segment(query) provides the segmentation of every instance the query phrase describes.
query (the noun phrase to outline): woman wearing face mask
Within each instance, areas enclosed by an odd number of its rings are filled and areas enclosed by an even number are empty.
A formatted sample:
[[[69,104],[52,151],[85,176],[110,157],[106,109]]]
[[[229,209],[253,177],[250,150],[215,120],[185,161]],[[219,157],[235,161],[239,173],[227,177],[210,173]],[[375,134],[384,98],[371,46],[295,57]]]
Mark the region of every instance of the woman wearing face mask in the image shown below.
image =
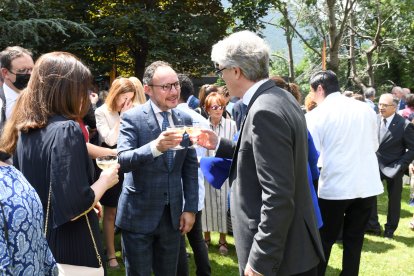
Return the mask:
[[[227,179],[220,189],[215,189],[209,184],[205,184],[205,208],[202,214],[202,221],[205,240],[207,246],[211,243],[210,231],[216,231],[220,233],[219,244],[219,250],[220,254],[225,255],[228,253],[228,247],[226,239],[226,235],[228,231],[227,226],[227,216],[228,200],[229,184]],[[220,136],[232,140],[237,130],[236,124],[233,120],[224,118],[223,115],[226,105],[226,101],[223,96],[216,92],[213,92],[206,97],[204,108],[209,116],[210,128]],[[207,156],[215,156],[214,152],[209,151]]]

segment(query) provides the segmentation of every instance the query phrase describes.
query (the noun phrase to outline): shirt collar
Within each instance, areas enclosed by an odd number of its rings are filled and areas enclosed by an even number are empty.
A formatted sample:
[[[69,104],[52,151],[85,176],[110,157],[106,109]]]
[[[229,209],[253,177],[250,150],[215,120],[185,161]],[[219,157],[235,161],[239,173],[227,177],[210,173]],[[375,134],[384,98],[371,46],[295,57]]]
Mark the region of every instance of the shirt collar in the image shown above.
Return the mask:
[[[248,106],[252,98],[257,90],[261,85],[267,81],[268,81],[268,79],[264,79],[257,82],[248,89],[244,95],[242,100],[245,105]]]
[[[386,125],[389,126],[391,122],[395,116],[395,113],[392,114],[392,115],[386,118],[385,118],[381,116],[382,121],[384,119],[386,119],[387,123]]]
[[[150,104],[155,114],[160,114],[158,113],[164,112],[151,100],[150,99]],[[167,112],[170,113],[171,113],[171,109],[168,109]]]

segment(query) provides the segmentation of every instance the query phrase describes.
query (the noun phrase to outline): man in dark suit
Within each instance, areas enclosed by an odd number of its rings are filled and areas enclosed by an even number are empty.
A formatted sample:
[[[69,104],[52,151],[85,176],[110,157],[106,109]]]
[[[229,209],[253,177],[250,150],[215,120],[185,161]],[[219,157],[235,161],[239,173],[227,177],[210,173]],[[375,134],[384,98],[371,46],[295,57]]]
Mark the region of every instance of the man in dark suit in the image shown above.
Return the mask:
[[[406,108],[405,95],[402,88],[398,86],[396,86],[392,88],[391,94],[398,99],[397,109],[396,111],[402,110]]]
[[[399,99],[390,94],[382,94],[378,103],[380,115],[378,116],[379,126],[378,132],[380,144],[377,153],[381,179],[386,181],[388,194],[388,207],[387,220],[384,231],[384,237],[393,239],[394,231],[397,229],[400,217],[402,185],[402,178],[406,169],[414,158],[414,125],[396,113],[399,101]],[[374,206],[368,226],[367,232],[373,232],[380,235],[380,225],[378,221],[377,206],[376,200]]]
[[[292,95],[278,88],[268,77],[270,48],[260,37],[249,31],[241,31],[233,34],[213,46],[211,58],[216,64],[217,73],[225,82],[232,96],[240,97],[247,106],[247,114],[241,126],[240,135],[236,145],[231,141],[224,138],[218,138],[212,131],[206,130],[198,137],[199,143],[210,149],[217,149],[216,157],[233,158],[229,178],[231,185],[231,205],[233,230],[239,265],[240,275],[316,275],[316,267],[323,258],[323,252],[317,226],[309,187],[307,181],[307,132],[305,118],[297,102]]]
[[[151,99],[144,104],[131,109],[123,114],[121,123],[117,149],[122,172],[126,172],[122,191],[120,196],[116,221],[116,226],[122,229],[122,238],[123,254],[127,275],[151,275],[151,271],[156,275],[175,275],[177,267],[178,256],[180,241],[180,234],[185,234],[191,230],[197,210],[198,196],[197,171],[198,165],[195,150],[187,148],[175,151],[170,150],[180,143],[189,143],[188,137],[184,140],[182,135],[170,130],[165,131],[166,126],[187,125],[192,125],[192,118],[185,113],[175,108],[178,104],[180,84],[176,73],[167,62],[157,61],[146,68],[143,79],[144,89]],[[183,196],[185,201],[183,205]]]

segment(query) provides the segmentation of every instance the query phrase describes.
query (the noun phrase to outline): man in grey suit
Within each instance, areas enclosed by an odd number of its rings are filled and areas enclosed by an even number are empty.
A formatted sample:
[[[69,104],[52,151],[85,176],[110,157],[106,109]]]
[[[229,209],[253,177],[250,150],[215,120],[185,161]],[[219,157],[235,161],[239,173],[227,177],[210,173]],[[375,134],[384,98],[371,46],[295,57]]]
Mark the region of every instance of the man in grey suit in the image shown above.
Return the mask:
[[[231,195],[232,222],[239,265],[240,275],[316,275],[318,263],[323,259],[323,251],[315,217],[309,186],[307,182],[307,131],[305,119],[302,110],[291,94],[277,87],[268,77],[270,48],[261,38],[249,31],[241,31],[233,34],[213,46],[211,55],[217,69],[216,73],[225,81],[231,95],[242,98],[247,107],[246,116],[240,128],[240,135],[236,145],[231,141],[224,138],[218,138],[212,131],[206,130],[197,138],[200,144],[210,149],[217,149],[216,156],[228,158],[233,157],[229,178],[232,190]]]
[[[175,275],[177,267],[178,256],[180,241],[180,234],[185,234],[191,230],[197,210],[198,198],[197,170],[198,166],[195,150],[187,148],[175,151],[170,150],[179,144],[189,143],[189,139],[169,130],[165,131],[166,126],[187,125],[192,125],[192,118],[185,113],[176,109],[178,102],[180,90],[180,84],[176,73],[167,62],[157,61],[148,66],[145,71],[143,81],[145,93],[150,96],[150,100],[144,104],[131,109],[123,114],[121,123],[117,149],[122,172],[126,172],[122,191],[120,196],[116,221],[116,226],[122,229],[122,238],[123,254],[127,275],[151,275],[151,271],[156,275]],[[183,206],[183,197],[186,202]]]
[[[381,179],[386,181],[388,194],[388,207],[387,220],[384,231],[384,237],[392,239],[395,231],[397,229],[400,217],[401,206],[402,178],[405,171],[414,158],[414,125],[396,113],[399,103],[399,99],[388,93],[381,95],[378,106],[379,108],[378,124],[379,146],[377,153]],[[377,204],[376,199],[368,225],[367,233],[372,232],[375,234],[381,234],[380,225],[378,221]]]

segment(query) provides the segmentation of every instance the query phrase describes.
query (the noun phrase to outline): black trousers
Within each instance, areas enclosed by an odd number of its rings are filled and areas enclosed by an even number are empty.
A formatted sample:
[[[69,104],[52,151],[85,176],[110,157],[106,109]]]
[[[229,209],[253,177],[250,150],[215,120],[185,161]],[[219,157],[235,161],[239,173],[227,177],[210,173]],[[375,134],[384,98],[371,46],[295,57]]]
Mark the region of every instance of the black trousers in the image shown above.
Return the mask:
[[[342,271],[341,275],[353,276],[357,276],[359,271],[360,258],[364,237],[364,233],[371,211],[375,197],[370,197],[366,198],[361,198],[345,200],[327,200],[319,198],[319,205],[324,223],[320,231],[321,238],[325,256],[327,262],[321,262],[318,267],[318,275],[325,275],[326,268],[328,263],[332,247],[336,240],[342,227],[343,230],[343,250]]]
[[[202,211],[199,211],[196,215],[195,222],[191,231],[187,233],[187,237],[192,248],[194,253],[194,257],[196,266],[196,276],[211,276],[211,269],[208,254],[208,250],[206,246],[202,232],[202,226],[201,219]],[[185,240],[185,236],[181,236],[180,248],[178,264],[177,269],[177,276],[189,276],[188,262],[186,248]]]
[[[385,225],[385,231],[394,233],[398,226],[400,218],[401,206],[402,184],[402,180],[403,174],[401,173],[397,174],[394,178],[389,178],[381,173],[381,180],[385,180],[388,194],[388,202],[387,221]],[[380,225],[378,219],[377,205],[377,201],[375,197],[371,214],[368,225],[368,228],[373,229],[380,229]]]

